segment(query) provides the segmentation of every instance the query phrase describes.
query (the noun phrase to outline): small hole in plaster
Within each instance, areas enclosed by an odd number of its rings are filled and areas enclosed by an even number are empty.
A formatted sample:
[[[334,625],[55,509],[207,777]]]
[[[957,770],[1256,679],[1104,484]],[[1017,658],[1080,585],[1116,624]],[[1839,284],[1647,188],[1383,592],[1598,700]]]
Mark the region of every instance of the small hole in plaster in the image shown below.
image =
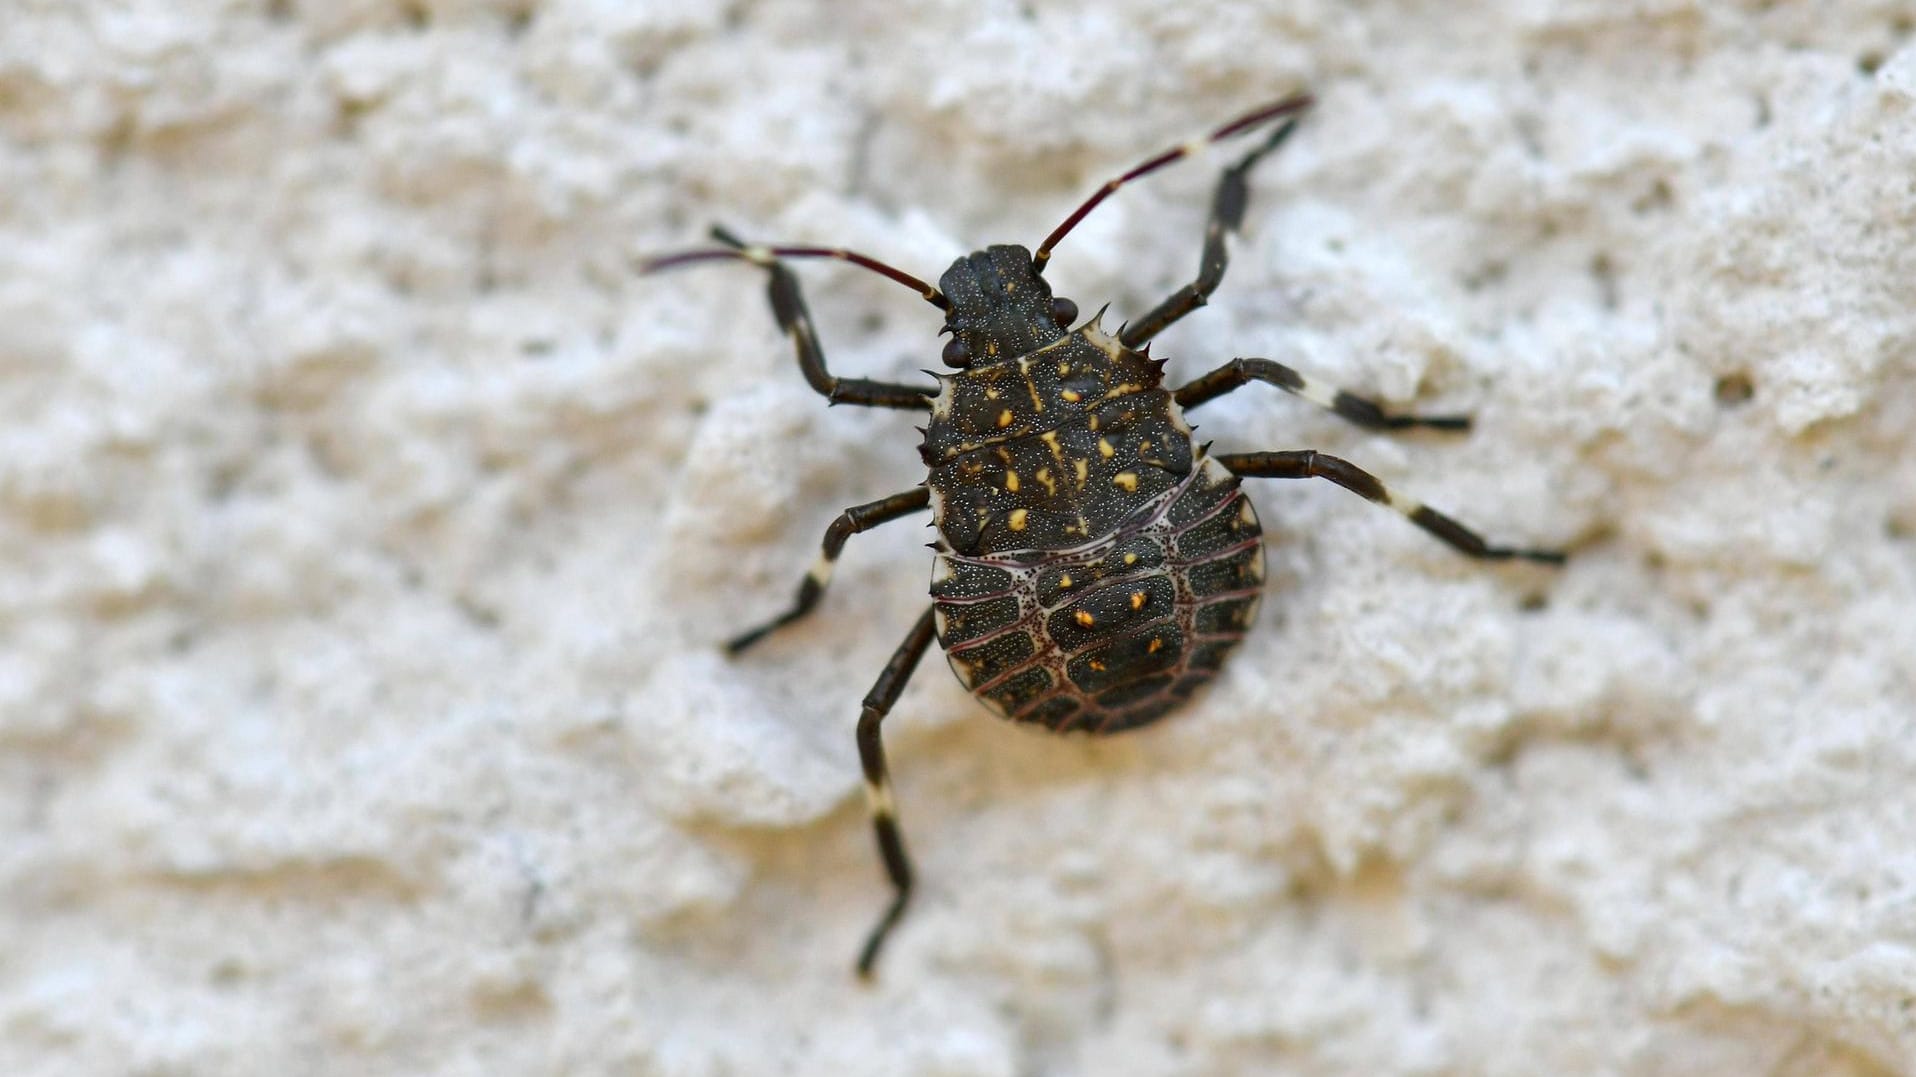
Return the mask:
[[[1530,613],[1536,613],[1546,610],[1549,604],[1547,596],[1539,592],[1524,595],[1520,601],[1518,607],[1521,612]]]
[[[1659,178],[1651,185],[1649,189],[1632,204],[1633,213],[1643,215],[1653,212],[1667,210],[1673,204],[1674,194],[1667,181]]]
[[[1461,283],[1466,291],[1474,293],[1499,284],[1507,278],[1509,271],[1508,263],[1501,261],[1491,261],[1466,274]]]
[[[1746,372],[1736,372],[1717,379],[1714,388],[1714,397],[1719,405],[1727,408],[1739,406],[1746,403],[1753,398],[1755,389],[1752,380]]]
[[[1882,65],[1885,59],[1882,53],[1874,51],[1870,51],[1859,56],[1856,63],[1858,71],[1865,76],[1873,76]]]
[[[1589,271],[1597,286],[1600,304],[1605,310],[1614,311],[1619,307],[1619,294],[1615,264],[1606,252],[1598,252],[1591,260]]]

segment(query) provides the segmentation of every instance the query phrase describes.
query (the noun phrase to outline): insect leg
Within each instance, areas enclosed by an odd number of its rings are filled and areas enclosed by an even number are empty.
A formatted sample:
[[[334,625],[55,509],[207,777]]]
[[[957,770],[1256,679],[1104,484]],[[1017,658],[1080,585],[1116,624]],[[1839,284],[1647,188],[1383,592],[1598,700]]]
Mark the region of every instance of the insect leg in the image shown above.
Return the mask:
[[[739,653],[771,632],[804,616],[815,607],[830,580],[836,561],[849,537],[925,508],[929,503],[929,488],[918,488],[847,509],[830,524],[825,534],[819,559],[801,582],[791,607],[773,620],[739,635],[727,643],[727,650],[733,654]]]
[[[1361,426],[1374,429],[1397,429],[1419,427],[1458,431],[1470,429],[1469,416],[1426,416],[1390,414],[1375,402],[1311,378],[1286,365],[1264,358],[1237,358],[1176,390],[1175,398],[1180,407],[1189,410],[1257,380],[1271,384]]]
[[[934,637],[933,611],[928,607],[896,650],[865,699],[857,730],[857,742],[876,840],[894,895],[881,918],[871,931],[860,951],[856,967],[860,977],[869,978],[883,942],[902,916],[912,888],[913,874],[896,818],[896,810],[879,729]]]
[[[1198,277],[1121,331],[1119,339],[1125,346],[1135,348],[1150,340],[1165,328],[1190,312],[1204,305],[1220,283],[1228,266],[1230,241],[1240,230],[1248,198],[1248,174],[1261,158],[1278,148],[1296,127],[1297,121],[1293,119],[1283,123],[1262,143],[1224,171],[1214,196],[1211,215],[1207,224]]]
[[[769,271],[768,296],[777,324],[793,342],[802,373],[810,386],[833,403],[912,410],[930,410],[930,398],[937,394],[937,387],[922,387],[857,378],[839,378],[830,373],[795,274],[771,249],[752,247],[722,228],[713,228],[712,237]],[[871,261],[845,251],[819,251],[824,255],[865,264]]]
[[[1450,517],[1408,497],[1389,491],[1377,477],[1338,457],[1309,450],[1218,455],[1217,460],[1229,471],[1244,477],[1287,478],[1324,478],[1375,503],[1389,506],[1449,546],[1473,558],[1500,560],[1518,558],[1549,564],[1563,564],[1567,556],[1561,551],[1488,545],[1482,537]]]

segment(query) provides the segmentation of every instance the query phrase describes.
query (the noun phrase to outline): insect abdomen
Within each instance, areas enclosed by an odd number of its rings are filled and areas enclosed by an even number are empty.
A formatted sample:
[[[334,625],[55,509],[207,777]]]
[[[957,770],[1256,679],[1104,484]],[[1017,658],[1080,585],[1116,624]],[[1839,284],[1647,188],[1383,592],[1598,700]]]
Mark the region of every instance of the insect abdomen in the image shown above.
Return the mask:
[[[1122,525],[1074,549],[966,555],[941,549],[933,585],[937,630],[955,674],[976,696],[1004,717],[1058,729],[1108,733],[1141,726],[1162,716],[1212,678],[1253,618],[1262,582],[1261,528],[1236,479],[1213,461],[1201,459],[1184,479],[1139,507]]]

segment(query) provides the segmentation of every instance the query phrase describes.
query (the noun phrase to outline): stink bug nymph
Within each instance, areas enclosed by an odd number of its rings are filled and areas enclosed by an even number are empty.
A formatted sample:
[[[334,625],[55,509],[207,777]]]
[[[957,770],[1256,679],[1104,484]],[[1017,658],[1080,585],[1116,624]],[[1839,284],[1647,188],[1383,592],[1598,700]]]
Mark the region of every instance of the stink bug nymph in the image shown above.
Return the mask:
[[[1225,275],[1229,240],[1244,219],[1248,171],[1289,137],[1312,98],[1297,94],[1241,117],[1202,138],[1153,156],[1100,187],[1033,250],[998,244],[955,260],[935,286],[865,255],[835,248],[753,245],[715,227],[719,247],[670,254],[643,262],[642,273],[709,260],[743,260],[767,271],[772,314],[794,345],[802,374],[829,402],[929,412],[920,452],[930,476],[919,487],[847,509],[828,526],[819,558],[784,614],[729,641],[734,654],[814,609],[849,536],[930,509],[937,534],[929,604],[865,697],[856,735],[876,837],[894,895],[857,957],[857,970],[867,976],[913,885],[880,740],[880,725],[935,636],[968,691],[1000,716],[1057,730],[1109,735],[1162,718],[1212,678],[1251,624],[1264,580],[1260,525],[1240,478],[1323,478],[1395,511],[1468,557],[1562,563],[1559,551],[1493,546],[1448,516],[1394,491],[1344,459],[1308,450],[1218,454],[1194,443],[1183,413],[1252,382],[1268,383],[1368,428],[1467,430],[1467,417],[1400,415],[1268,359],[1239,357],[1180,387],[1168,389],[1148,343],[1165,328],[1203,304]],[[1042,274],[1056,244],[1094,208],[1125,184],[1215,143],[1275,124],[1266,138],[1224,171],[1214,197],[1196,279],[1115,332],[1051,291]],[[944,373],[928,386],[835,377],[829,371],[788,259],[834,257],[911,287],[945,315]]]

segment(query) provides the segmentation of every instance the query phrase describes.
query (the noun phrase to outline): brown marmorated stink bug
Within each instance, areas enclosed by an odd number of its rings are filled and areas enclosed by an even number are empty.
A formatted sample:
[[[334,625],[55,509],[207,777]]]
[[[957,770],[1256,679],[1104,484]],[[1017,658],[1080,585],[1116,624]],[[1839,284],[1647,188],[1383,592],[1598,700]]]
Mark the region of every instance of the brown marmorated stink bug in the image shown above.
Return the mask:
[[[1226,272],[1229,241],[1242,224],[1251,167],[1283,143],[1313,99],[1297,94],[1238,118],[1195,141],[1161,152],[1106,183],[1047,236],[1035,251],[999,244],[957,259],[936,286],[866,256],[836,248],[753,245],[715,227],[719,247],[669,254],[643,262],[643,273],[712,260],[745,260],[769,273],[769,302],[809,384],[833,403],[929,412],[920,452],[930,476],[919,487],[847,509],[829,525],[819,557],[785,613],[729,642],[734,654],[814,609],[849,536],[930,508],[938,538],[928,606],[866,695],[856,735],[878,845],[894,896],[860,951],[856,969],[866,977],[911,894],[913,876],[898,825],[879,729],[935,635],[962,684],[1000,716],[1057,730],[1107,734],[1138,728],[1165,716],[1213,677],[1253,620],[1263,581],[1261,527],[1240,478],[1323,478],[1395,511],[1471,558],[1563,562],[1562,552],[1491,545],[1452,518],[1396,492],[1344,459],[1308,450],[1211,455],[1193,440],[1182,413],[1255,381],[1271,384],[1365,427],[1466,430],[1467,417],[1400,415],[1266,358],[1237,358],[1178,388],[1168,389],[1148,344],[1160,331],[1204,304]],[[1218,142],[1272,124],[1276,129],[1222,174],[1208,221],[1197,278],[1140,317],[1109,333],[1097,315],[1079,323],[1076,303],[1053,295],[1042,274],[1056,244],[1098,204],[1124,185]],[[945,314],[943,363],[954,371],[925,386],[836,377],[829,372],[788,259],[833,257],[910,286]]]

